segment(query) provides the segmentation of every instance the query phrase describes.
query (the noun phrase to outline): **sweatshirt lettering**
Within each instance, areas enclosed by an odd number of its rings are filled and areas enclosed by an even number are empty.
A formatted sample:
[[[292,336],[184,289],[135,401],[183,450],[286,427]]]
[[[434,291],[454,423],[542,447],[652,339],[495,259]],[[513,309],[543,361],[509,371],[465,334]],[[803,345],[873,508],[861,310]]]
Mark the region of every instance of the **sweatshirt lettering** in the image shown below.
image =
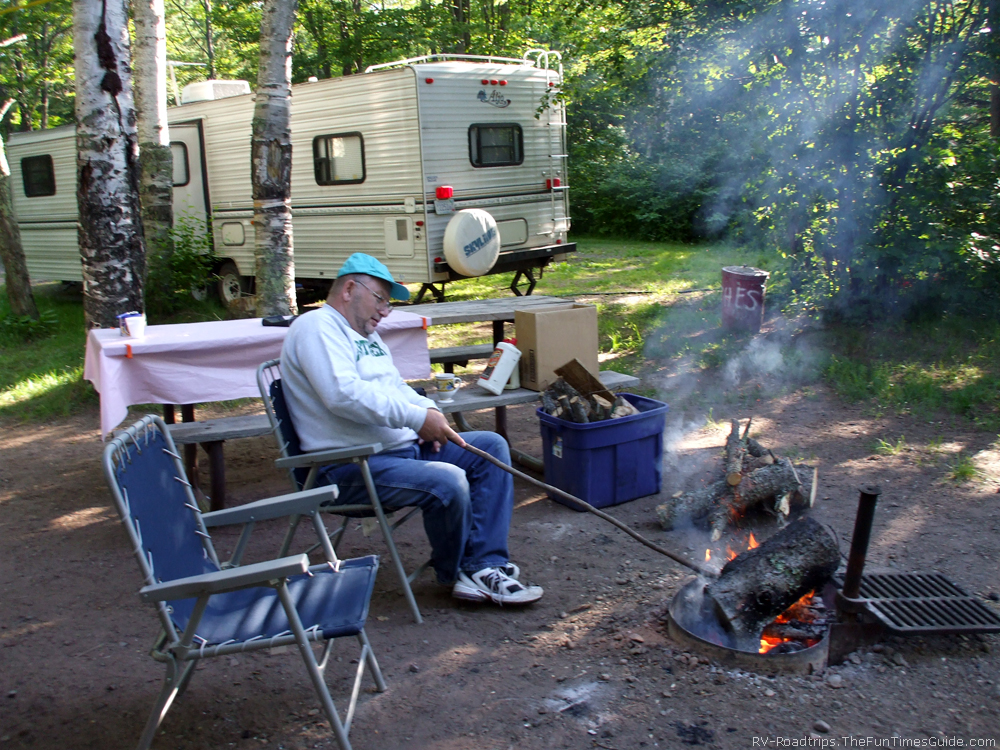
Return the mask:
[[[386,356],[386,352],[381,348],[377,342],[372,342],[360,340],[355,340],[357,349],[355,362],[359,362],[361,358],[366,356],[377,357],[381,357]]]

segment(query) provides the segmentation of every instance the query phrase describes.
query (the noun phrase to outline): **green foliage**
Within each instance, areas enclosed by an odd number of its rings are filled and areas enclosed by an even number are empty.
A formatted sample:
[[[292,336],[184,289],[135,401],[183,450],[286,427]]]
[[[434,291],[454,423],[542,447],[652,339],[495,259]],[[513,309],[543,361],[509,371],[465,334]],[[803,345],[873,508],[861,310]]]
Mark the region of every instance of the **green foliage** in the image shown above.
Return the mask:
[[[901,412],[928,415],[942,409],[968,418],[983,428],[994,429],[1000,424],[1000,324],[979,319],[954,316],[926,324],[868,330],[855,327],[832,328],[833,342],[840,353],[831,358],[823,374],[839,395],[851,401],[868,401],[879,408],[887,407]]]
[[[966,453],[960,452],[956,457],[954,461],[949,464],[949,471],[948,476],[952,481],[960,483],[971,481],[979,476],[979,472],[972,460]]]
[[[43,420],[55,416],[65,416],[97,403],[97,397],[92,387],[82,380],[85,345],[84,317],[79,286],[64,287],[58,283],[35,285],[33,291],[42,319],[53,322],[49,335],[31,340],[0,338],[0,418]],[[10,313],[5,294],[0,296],[0,316],[7,317]]]
[[[152,322],[160,322],[154,319],[173,314],[191,304],[192,293],[207,288],[211,282],[211,274],[216,262],[209,229],[203,221],[183,216],[176,219],[171,233],[172,248],[148,248],[146,306]]]
[[[40,311],[38,321],[28,316],[17,316],[11,313],[0,319],[0,342],[6,342],[15,343],[32,341],[53,335],[58,327],[58,319],[52,309]]]
[[[10,116],[10,125],[17,130],[33,130],[73,122],[75,93],[73,69],[72,8],[70,0],[51,0],[46,3],[25,8],[0,16],[0,39],[6,40],[25,33],[26,38],[0,50],[0,90],[3,100],[14,98],[18,104]]]
[[[875,443],[874,450],[877,454],[888,456],[895,456],[907,450],[907,444],[904,436],[901,435],[894,443],[881,438],[877,439]]]

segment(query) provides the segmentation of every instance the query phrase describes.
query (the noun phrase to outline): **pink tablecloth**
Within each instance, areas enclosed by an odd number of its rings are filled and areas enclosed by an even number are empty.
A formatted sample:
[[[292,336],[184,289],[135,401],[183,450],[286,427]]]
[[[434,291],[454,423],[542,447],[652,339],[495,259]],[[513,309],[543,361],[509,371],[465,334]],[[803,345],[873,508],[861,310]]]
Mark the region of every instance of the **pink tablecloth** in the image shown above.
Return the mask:
[[[287,327],[262,327],[260,319],[148,326],[142,339],[122,337],[117,329],[94,329],[88,336],[84,375],[100,394],[102,434],[109,434],[126,416],[130,405],[145,403],[180,404],[220,401],[260,396],[254,373],[261,363],[279,356]],[[377,330],[389,348],[397,367],[405,379],[428,378],[430,373],[426,326],[429,322],[426,318],[394,309],[380,324]]]

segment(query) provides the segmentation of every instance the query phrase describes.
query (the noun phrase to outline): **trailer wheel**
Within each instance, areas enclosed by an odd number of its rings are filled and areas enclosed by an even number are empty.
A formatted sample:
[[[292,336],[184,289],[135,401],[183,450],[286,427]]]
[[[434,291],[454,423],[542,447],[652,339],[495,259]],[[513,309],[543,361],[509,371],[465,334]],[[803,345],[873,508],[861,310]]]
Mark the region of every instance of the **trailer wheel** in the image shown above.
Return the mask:
[[[240,274],[236,265],[231,262],[226,262],[219,269],[217,273],[217,291],[219,299],[227,305],[237,300],[249,291],[248,285]]]

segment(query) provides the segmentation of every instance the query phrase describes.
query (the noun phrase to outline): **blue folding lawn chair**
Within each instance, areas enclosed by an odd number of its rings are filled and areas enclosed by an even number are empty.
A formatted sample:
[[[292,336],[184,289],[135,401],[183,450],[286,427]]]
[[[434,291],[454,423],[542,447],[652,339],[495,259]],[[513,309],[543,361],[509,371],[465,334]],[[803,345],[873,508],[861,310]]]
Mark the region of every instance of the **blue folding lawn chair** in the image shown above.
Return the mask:
[[[336,498],[336,488],[330,486],[269,499],[202,515],[185,475],[183,463],[162,420],[148,415],[111,442],[104,451],[104,471],[146,583],[139,593],[142,600],[154,604],[162,629],[151,655],[166,666],[165,681],[137,747],[147,749],[175,698],[184,691],[199,659],[296,644],[341,750],[350,750],[349,733],[366,665],[370,669],[378,692],[387,689],[364,629],[378,565],[377,555],[338,561],[318,513],[320,504]],[[327,561],[313,566],[305,553],[239,567],[254,522],[291,515],[312,517]],[[343,721],[332,701],[324,676],[335,639],[353,635],[362,647],[349,704]],[[220,565],[207,529],[226,524],[245,524],[231,561]],[[325,641],[322,659],[317,662],[311,643]]]

